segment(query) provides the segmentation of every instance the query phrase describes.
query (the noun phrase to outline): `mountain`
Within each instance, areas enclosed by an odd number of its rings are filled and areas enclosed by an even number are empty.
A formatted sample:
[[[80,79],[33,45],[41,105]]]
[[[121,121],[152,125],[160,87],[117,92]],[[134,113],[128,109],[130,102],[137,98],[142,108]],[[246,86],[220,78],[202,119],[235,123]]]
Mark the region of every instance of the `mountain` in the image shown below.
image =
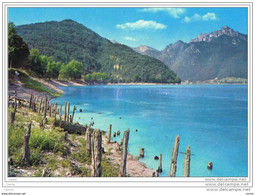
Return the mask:
[[[229,77],[247,78],[247,35],[241,34],[226,26],[221,29],[210,33],[204,33],[193,39],[188,43],[181,41],[177,41],[176,43],[167,45],[165,49],[161,51],[158,51],[152,48],[144,49],[148,46],[140,46],[133,49],[140,53],[151,56],[165,63],[171,70],[175,71],[182,80],[197,81],[203,81],[217,78],[219,79]]]
[[[96,33],[82,25],[72,20],[64,20],[60,22],[55,21],[18,26],[16,28],[18,33],[28,44],[29,48],[36,48],[44,55],[49,56],[53,56],[55,61],[60,61],[66,63],[73,59],[83,63],[85,73],[89,73],[97,71],[107,73],[117,82],[180,82],[180,80],[174,72],[168,68],[165,64],[158,60],[151,57],[139,54],[126,46],[118,43],[114,43],[102,37]]]
[[[133,49],[137,52],[143,54],[145,54],[154,58],[156,58],[160,55],[160,51],[157,50],[148,46],[142,45],[141,46],[134,48]]]

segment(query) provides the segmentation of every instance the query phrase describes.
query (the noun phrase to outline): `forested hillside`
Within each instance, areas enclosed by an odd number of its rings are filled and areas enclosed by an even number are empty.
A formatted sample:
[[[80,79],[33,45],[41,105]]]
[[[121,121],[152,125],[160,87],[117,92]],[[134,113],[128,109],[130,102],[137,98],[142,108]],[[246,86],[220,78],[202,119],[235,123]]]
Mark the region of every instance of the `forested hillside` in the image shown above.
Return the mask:
[[[111,42],[107,39],[103,38],[91,30],[76,22],[71,20],[66,20],[59,22],[48,22],[17,26],[17,32],[24,40],[28,44],[29,48],[37,48],[42,55],[48,56],[53,56],[54,61],[63,63],[67,63],[73,60],[83,63],[83,69],[82,73],[88,81],[93,77],[93,73],[98,72],[107,74],[110,82],[147,82],[170,83],[180,82],[180,80],[175,73],[168,68],[165,64],[158,60],[151,57],[142,55],[135,52],[127,46]]]

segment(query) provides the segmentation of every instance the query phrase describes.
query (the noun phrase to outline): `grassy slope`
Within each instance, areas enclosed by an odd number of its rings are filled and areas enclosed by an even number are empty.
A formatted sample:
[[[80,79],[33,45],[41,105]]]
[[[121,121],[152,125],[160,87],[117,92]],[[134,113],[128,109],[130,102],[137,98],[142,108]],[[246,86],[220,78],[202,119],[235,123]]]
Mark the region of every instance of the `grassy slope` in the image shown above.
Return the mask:
[[[11,83],[15,82],[14,78],[15,76],[15,72],[16,70],[19,74],[19,81],[22,83],[23,87],[24,87],[35,90],[41,92],[45,92],[51,96],[56,97],[58,97],[62,95],[62,94],[52,89],[47,88],[46,86],[39,82],[33,79],[30,75],[30,73],[29,73],[24,70],[11,68],[8,70],[9,78],[9,83]]]
[[[90,167],[91,161],[91,157],[86,152],[86,145],[85,136],[73,134],[68,136],[69,141],[64,141],[64,131],[61,127],[52,127],[53,118],[47,116],[48,122],[43,129],[39,127],[39,123],[42,119],[42,115],[34,112],[30,109],[23,107],[18,109],[15,118],[15,124],[8,127],[8,157],[13,159],[13,164],[9,172],[9,176],[32,176],[36,177],[47,176],[64,177],[68,176],[75,177],[89,177],[91,173]],[[30,153],[31,167],[22,167],[23,143],[24,137],[29,121],[32,121],[31,135],[30,140]],[[103,176],[107,176],[114,177],[118,176],[119,166],[115,164],[110,163],[106,152],[103,156],[102,166]],[[8,108],[8,116],[13,110],[13,108]],[[18,172],[22,169],[22,173]]]

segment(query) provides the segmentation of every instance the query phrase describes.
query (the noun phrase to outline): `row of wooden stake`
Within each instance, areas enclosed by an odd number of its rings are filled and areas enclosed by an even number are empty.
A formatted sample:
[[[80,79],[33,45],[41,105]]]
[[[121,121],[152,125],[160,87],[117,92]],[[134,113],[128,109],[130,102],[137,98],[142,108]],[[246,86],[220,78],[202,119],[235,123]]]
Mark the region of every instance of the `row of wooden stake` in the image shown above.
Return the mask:
[[[86,149],[88,154],[91,154],[92,160],[92,177],[102,177],[102,169],[101,165],[102,157],[102,132],[98,129],[94,130],[90,127],[93,125],[89,125],[89,126],[86,130],[85,138],[86,140]],[[54,114],[54,122],[56,121],[57,109],[57,102],[53,105],[49,105],[48,97],[41,98],[38,109],[36,107],[36,102],[40,97],[35,98],[32,93],[30,97],[29,107],[35,112],[41,113],[43,110],[43,120],[45,120],[47,116],[47,109],[50,118],[53,110]],[[121,164],[119,174],[122,177],[126,176],[126,168],[127,154],[128,154],[127,150],[129,135],[129,129],[124,132],[123,143],[123,147]],[[31,131],[31,125],[32,125],[31,121],[28,125],[27,131],[24,137],[24,142],[23,165],[28,167],[30,163],[30,152],[29,143]],[[74,106],[72,115],[69,116],[70,108],[70,103],[65,102],[64,111],[64,121],[68,123],[72,123],[75,111],[77,108]],[[61,124],[62,116],[62,105],[61,104],[58,112],[60,121]],[[16,101],[15,99],[14,113],[10,116],[15,115],[17,107]],[[14,117],[10,124],[14,124]],[[66,132],[64,137],[67,137]]]
[[[86,147],[87,153],[92,155],[92,176],[97,177],[102,177],[101,159],[102,161],[102,134],[99,129],[93,130],[90,124],[86,131],[85,137],[86,141]],[[127,159],[128,149],[127,151],[130,130],[129,129],[124,132],[123,138],[120,144],[122,151],[121,162],[120,167],[119,176],[122,177],[126,176],[126,169]],[[46,118],[47,114],[48,109],[50,118],[53,110],[54,112],[54,123],[56,122],[57,110],[57,102],[53,105],[49,105],[49,101],[46,95],[43,103],[43,98],[41,98],[38,110],[39,114],[43,110],[43,122]],[[175,139],[174,146],[172,151],[170,168],[169,175],[171,177],[175,177],[177,169],[177,161],[179,146],[179,142],[180,138],[178,135]],[[30,152],[29,147],[29,141],[31,129],[31,121],[28,125],[27,133],[24,138],[24,149],[23,162],[25,166],[29,165]],[[190,176],[190,146],[188,146],[185,153],[183,171],[183,176],[188,177]],[[65,102],[64,109],[64,121],[68,123],[72,123],[73,121],[75,110],[77,109],[75,105],[73,108],[73,113],[69,117],[70,107],[70,102]],[[33,111],[36,112],[36,102],[40,97],[35,98],[32,93],[31,95],[29,104],[29,108],[32,108]],[[17,107],[17,102],[15,98],[14,111],[15,112],[11,112],[11,124],[13,124]],[[111,136],[112,126],[110,123],[108,130],[107,142],[111,144]],[[162,172],[162,153],[159,156],[159,165],[157,171],[158,173]],[[61,104],[58,113],[61,125],[62,117],[62,106]]]
[[[176,176],[177,166],[177,161],[179,146],[180,136],[178,135],[175,139],[174,146],[172,151],[170,168],[169,175],[169,177],[174,177]],[[190,146],[188,146],[185,153],[183,169],[183,176],[185,177],[189,177],[190,175]],[[122,139],[121,145],[123,146],[123,154],[122,158],[126,158],[127,148],[127,142],[125,142],[125,133],[124,131],[123,141]],[[157,173],[161,173],[162,171],[162,154],[160,154],[159,157],[159,163],[157,171]],[[111,138],[112,126],[110,123],[108,131],[108,143],[112,142],[111,141]],[[141,158],[141,153],[143,158],[144,154],[144,148],[141,148],[140,155]],[[121,166],[126,167],[126,164],[122,165],[121,163]],[[121,161],[124,163],[126,163],[126,161]],[[129,137],[129,132],[128,135],[126,135],[127,136]]]

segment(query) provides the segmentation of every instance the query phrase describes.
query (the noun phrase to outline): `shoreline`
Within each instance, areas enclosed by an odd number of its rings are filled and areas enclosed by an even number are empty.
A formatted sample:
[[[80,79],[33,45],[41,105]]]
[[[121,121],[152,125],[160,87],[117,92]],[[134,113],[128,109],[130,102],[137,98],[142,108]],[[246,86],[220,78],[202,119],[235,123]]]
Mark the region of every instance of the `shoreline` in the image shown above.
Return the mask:
[[[139,161],[139,157],[136,156],[129,153],[128,152],[126,172],[127,170],[127,176],[134,177],[151,177],[153,176],[153,172],[156,172],[156,170],[150,168],[144,163]],[[24,87],[18,82],[14,84],[8,84],[8,95],[11,96],[15,94],[16,89],[18,98],[24,99],[25,101],[29,102],[31,93],[33,93],[35,97],[36,96],[40,96],[42,97],[46,95],[50,97],[50,99],[57,98],[52,96],[51,96],[45,92],[39,92],[35,90]],[[110,151],[110,156],[109,154],[110,161],[111,163],[120,165],[121,159],[121,153],[118,149],[118,143],[116,142],[107,143],[107,139],[106,136],[102,136],[102,147],[104,147],[105,151]],[[49,82],[56,87],[59,86],[84,86],[80,84],[82,83],[70,82],[60,82],[52,81],[54,82]],[[56,85],[52,84],[55,83]],[[62,96],[64,93],[63,91]]]
[[[144,86],[148,85],[152,86],[163,85],[200,85],[248,85],[248,83],[202,83],[204,82],[198,83],[161,83],[102,83],[92,84],[88,84],[82,81],[64,81],[52,80],[48,82],[53,85],[58,88],[58,87],[75,86],[97,86],[101,85],[118,86],[116,85],[123,86],[128,86],[135,85],[139,86],[140,85]]]
[[[127,170],[127,172],[128,176],[135,177],[152,177],[154,171],[155,172],[157,171],[148,167],[145,163],[141,162],[140,162],[138,157],[128,153]],[[15,91],[15,85],[17,86],[18,97],[20,97],[29,101],[30,95],[32,92],[36,96],[41,95],[39,96],[43,96],[47,93],[45,92],[40,92],[30,89],[23,87],[19,82],[16,84],[9,84],[9,93]],[[111,163],[120,164],[121,156],[120,158],[121,155],[118,150],[116,150],[117,146],[117,142],[112,142],[108,144],[104,141],[102,141],[104,147],[107,152],[110,148],[111,153],[110,158]],[[49,80],[44,80],[44,82],[49,83],[60,90],[59,87],[72,86],[89,86],[84,83],[85,82],[65,81],[58,81],[54,80],[48,81]],[[115,83],[117,84],[115,84],[111,83],[106,85],[162,85],[175,85],[173,84],[151,83]],[[234,84],[224,83],[226,84],[221,83],[221,85],[232,85]],[[217,84],[213,84],[203,83],[206,85],[219,85]],[[182,85],[195,85],[193,84],[179,84]],[[54,97],[50,96],[50,99],[55,98],[57,97]],[[240,83],[234,83],[240,85],[242,84]],[[103,136],[103,139],[105,139],[105,136]],[[97,86],[95,85],[89,85],[92,86]],[[62,94],[63,96],[64,92],[64,90]],[[10,89],[11,87],[12,89],[11,91]],[[44,84],[46,83],[41,83]]]

